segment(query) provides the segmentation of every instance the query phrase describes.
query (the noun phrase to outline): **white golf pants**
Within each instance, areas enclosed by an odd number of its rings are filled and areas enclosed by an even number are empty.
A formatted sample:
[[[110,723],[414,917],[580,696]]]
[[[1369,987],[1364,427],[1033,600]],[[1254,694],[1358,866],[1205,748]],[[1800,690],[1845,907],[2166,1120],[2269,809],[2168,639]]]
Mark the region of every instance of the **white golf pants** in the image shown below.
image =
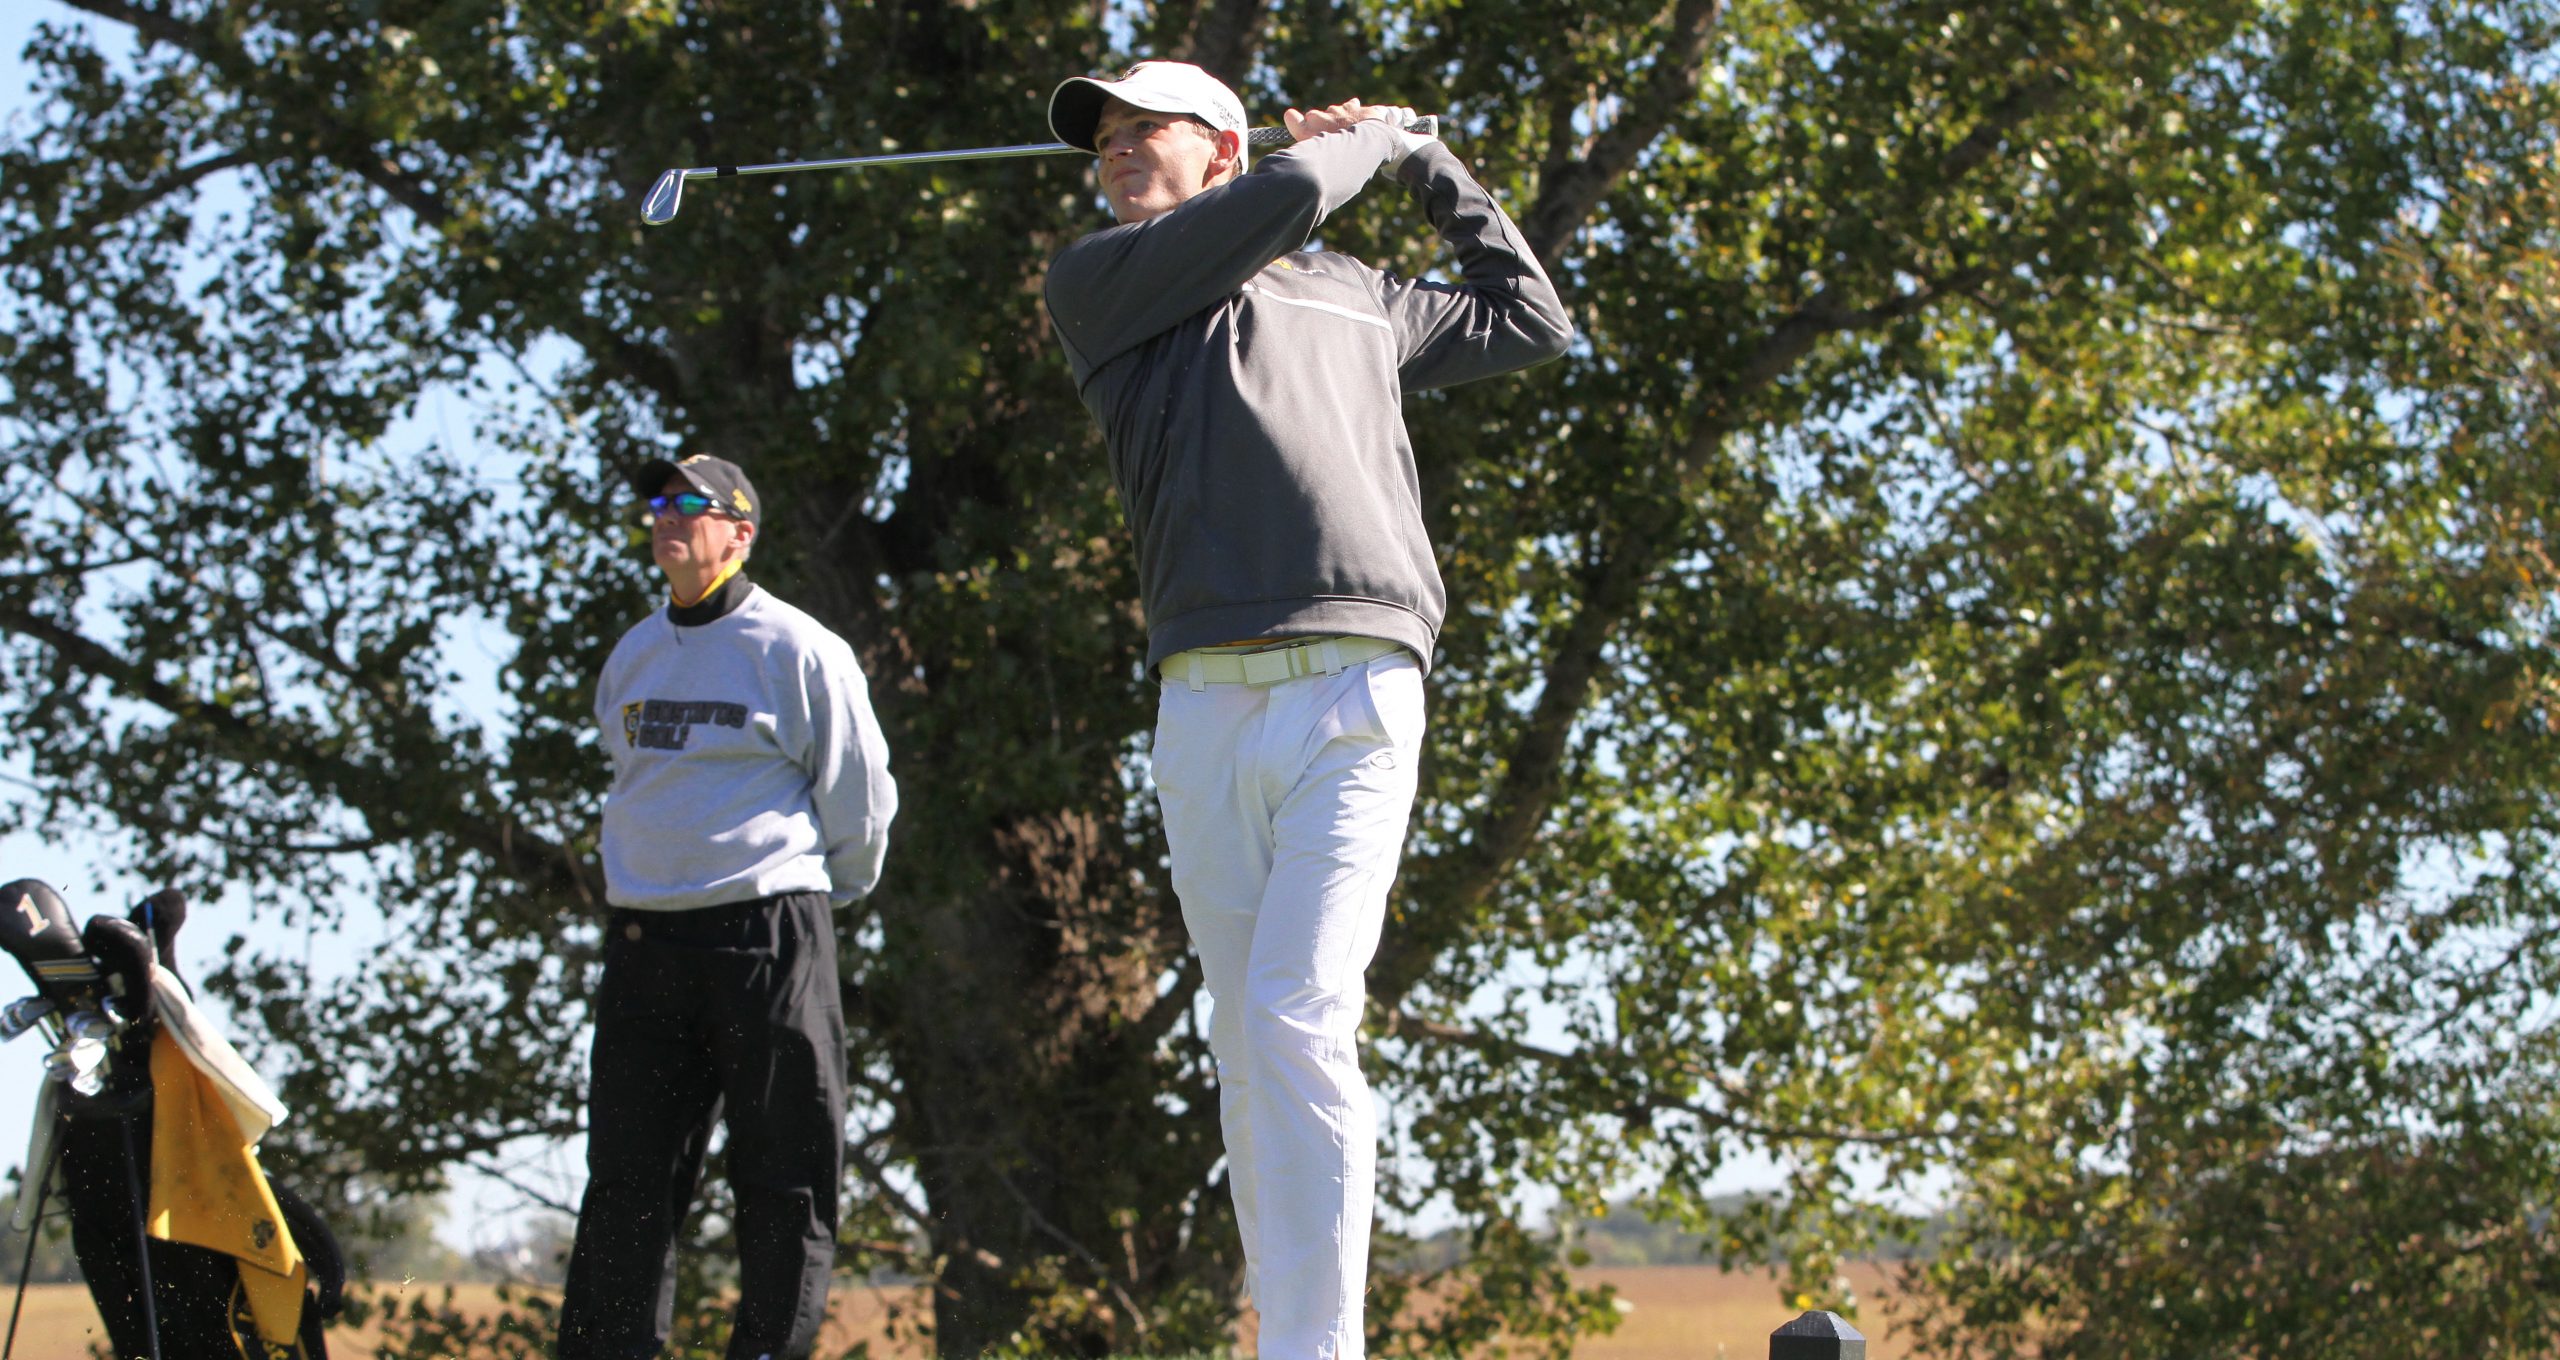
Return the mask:
[[[1373,1206],[1377,1129],[1357,1050],[1367,967],[1375,951],[1413,800],[1424,717],[1421,671],[1411,655],[1400,650],[1331,675],[1310,675],[1269,685],[1164,683],[1152,756],[1176,888],[1213,1003],[1211,1043],[1218,1064],[1225,1149],[1265,1360],[1358,1360],[1363,1350],[1362,1309]]]

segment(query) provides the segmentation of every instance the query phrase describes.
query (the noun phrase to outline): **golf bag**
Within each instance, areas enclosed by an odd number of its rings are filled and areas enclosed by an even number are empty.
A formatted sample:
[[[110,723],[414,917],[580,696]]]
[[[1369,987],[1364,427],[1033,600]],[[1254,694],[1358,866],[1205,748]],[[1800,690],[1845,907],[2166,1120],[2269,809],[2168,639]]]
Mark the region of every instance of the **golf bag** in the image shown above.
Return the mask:
[[[31,1232],[48,1195],[66,1205],[74,1252],[118,1360],[326,1360],[323,1325],[339,1311],[345,1271],[337,1243],[320,1217],[304,1199],[265,1179],[249,1147],[283,1112],[270,1091],[198,1012],[176,968],[175,939],[186,913],[185,897],[173,890],[153,894],[124,918],[100,915],[76,932],[62,897],[42,882],[23,878],[0,886],[0,945],[23,966],[38,991],[0,1011],[0,1043],[40,1025],[56,1043],[38,1101],[16,1227]],[[167,1166],[154,1196],[154,1146]]]

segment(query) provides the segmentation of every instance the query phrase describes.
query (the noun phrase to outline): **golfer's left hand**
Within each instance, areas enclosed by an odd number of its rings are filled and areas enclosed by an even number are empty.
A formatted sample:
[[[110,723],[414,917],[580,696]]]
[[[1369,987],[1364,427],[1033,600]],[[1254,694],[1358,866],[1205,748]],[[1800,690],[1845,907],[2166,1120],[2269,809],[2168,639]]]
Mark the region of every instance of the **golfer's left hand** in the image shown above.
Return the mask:
[[[1410,126],[1420,117],[1415,110],[1405,106],[1365,104],[1357,98],[1310,111],[1290,109],[1283,113],[1284,126],[1298,142],[1353,126],[1361,121],[1384,121],[1401,130]]]
[[[1283,116],[1284,124],[1297,142],[1349,127],[1364,121],[1381,121],[1396,130],[1396,148],[1381,164],[1378,172],[1381,178],[1391,178],[1406,156],[1420,146],[1435,139],[1430,135],[1411,130],[1422,118],[1412,107],[1393,105],[1369,105],[1354,99],[1312,111],[1286,110]]]

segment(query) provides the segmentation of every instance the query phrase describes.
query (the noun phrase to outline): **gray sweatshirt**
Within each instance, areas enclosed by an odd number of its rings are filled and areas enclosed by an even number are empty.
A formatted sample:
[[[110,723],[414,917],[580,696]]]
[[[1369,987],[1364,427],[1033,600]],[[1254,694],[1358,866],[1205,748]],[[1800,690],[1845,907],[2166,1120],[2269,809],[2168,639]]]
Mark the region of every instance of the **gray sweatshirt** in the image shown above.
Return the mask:
[[[1402,394],[1510,372],[1560,355],[1573,336],[1562,302],[1512,222],[1449,150],[1435,142],[1414,150],[1395,172],[1458,258],[1459,284],[1401,279],[1339,254],[1301,249],[1327,216],[1365,188],[1395,147],[1395,132],[1375,121],[1299,143],[1157,218],[1091,233],[1063,251],[1049,269],[1045,298],[1083,401],[1101,427],[1136,545],[1151,667],[1176,651],[1243,638],[1343,634],[1399,642],[1429,667],[1446,599],[1423,521],[1418,479],[1402,415]]]
[[[674,910],[733,903],[786,892],[827,892],[839,906],[867,894],[879,879],[898,795],[863,675],[848,644],[807,614],[751,586],[733,609],[697,626],[680,626],[662,609],[621,638],[599,677],[594,710],[614,766],[600,838],[608,901],[619,908]]]

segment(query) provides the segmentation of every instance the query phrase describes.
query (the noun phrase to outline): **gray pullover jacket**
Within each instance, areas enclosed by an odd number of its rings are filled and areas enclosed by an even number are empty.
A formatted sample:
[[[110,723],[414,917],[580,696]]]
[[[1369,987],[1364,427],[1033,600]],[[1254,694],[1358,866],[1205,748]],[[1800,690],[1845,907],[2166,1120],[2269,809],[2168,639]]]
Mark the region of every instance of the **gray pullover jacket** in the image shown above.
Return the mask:
[[[787,892],[827,892],[839,906],[869,893],[880,875],[898,795],[863,675],[848,644],[809,615],[735,578],[701,606],[657,611],[621,638],[599,677],[594,708],[614,768],[603,816],[601,852],[610,905],[647,910],[676,910],[740,902]]]
[[[1418,478],[1402,416],[1402,394],[1500,374],[1559,356],[1573,335],[1560,299],[1514,225],[1452,153],[1436,142],[1415,149],[1395,171],[1457,256],[1461,283],[1401,279],[1339,254],[1302,250],[1326,217],[1362,191],[1395,148],[1395,132],[1367,121],[1269,155],[1250,172],[1151,220],[1096,231],[1061,252],[1049,271],[1045,298],[1083,401],[1100,425],[1136,544],[1151,668],[1176,651],[1251,637],[1344,634],[1395,641],[1429,667],[1447,601],[1422,518]]]

